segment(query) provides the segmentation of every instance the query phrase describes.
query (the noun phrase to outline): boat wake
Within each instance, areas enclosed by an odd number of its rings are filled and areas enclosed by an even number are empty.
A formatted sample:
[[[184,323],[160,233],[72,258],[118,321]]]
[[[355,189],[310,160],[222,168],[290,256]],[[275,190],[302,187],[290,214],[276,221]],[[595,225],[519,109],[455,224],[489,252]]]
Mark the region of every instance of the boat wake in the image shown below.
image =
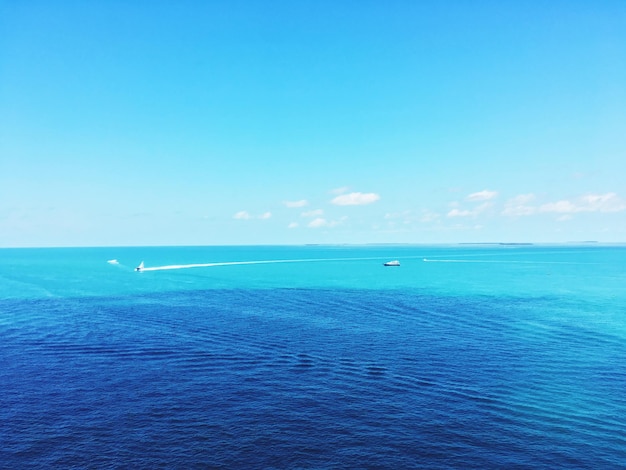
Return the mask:
[[[347,261],[356,261],[375,260],[388,259],[381,257],[368,257],[364,258],[327,258],[305,259],[289,259],[267,260],[241,261],[204,263],[168,265],[151,267],[145,267],[143,262],[134,270],[141,272],[183,269],[209,267],[243,265],[271,264],[286,263],[299,263],[322,262]]]

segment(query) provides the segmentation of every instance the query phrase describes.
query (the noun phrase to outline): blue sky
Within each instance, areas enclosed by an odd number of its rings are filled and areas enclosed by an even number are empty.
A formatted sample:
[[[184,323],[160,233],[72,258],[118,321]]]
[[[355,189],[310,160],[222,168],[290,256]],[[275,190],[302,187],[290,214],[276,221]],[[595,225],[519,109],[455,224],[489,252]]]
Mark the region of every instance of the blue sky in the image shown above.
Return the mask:
[[[0,1],[0,247],[29,246],[183,245],[341,243],[398,243],[626,241],[626,4],[622,1],[423,1],[181,1],[35,2]]]

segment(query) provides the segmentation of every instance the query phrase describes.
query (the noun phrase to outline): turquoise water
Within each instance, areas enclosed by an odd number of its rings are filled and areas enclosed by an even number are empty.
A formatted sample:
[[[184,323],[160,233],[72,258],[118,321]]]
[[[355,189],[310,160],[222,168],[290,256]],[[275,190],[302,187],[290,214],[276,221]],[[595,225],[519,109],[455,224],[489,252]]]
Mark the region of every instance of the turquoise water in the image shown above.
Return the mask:
[[[212,468],[614,468],[626,465],[626,291],[626,246],[527,245],[391,246],[57,248],[0,250],[0,381],[1,460],[10,468],[74,467],[79,468]],[[186,264],[244,262],[240,264],[134,272],[141,260],[147,268]],[[383,261],[399,259],[402,267],[382,267]]]

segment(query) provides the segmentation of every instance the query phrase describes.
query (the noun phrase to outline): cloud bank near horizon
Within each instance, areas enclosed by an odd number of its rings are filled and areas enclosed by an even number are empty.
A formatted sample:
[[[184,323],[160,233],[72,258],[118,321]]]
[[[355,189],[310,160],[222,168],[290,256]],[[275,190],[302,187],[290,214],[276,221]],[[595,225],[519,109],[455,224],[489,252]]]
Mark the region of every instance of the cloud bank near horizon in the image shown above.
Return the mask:
[[[238,220],[265,221],[271,218],[283,223],[284,229],[294,232],[308,231],[330,232],[339,228],[374,234],[426,233],[430,232],[453,233],[472,232],[474,238],[479,231],[488,236],[488,230],[499,230],[507,225],[507,220],[530,217],[550,218],[557,224],[565,223],[587,214],[608,214],[626,212],[626,201],[615,192],[595,192],[569,198],[549,198],[539,193],[521,193],[507,199],[500,190],[485,189],[469,193],[446,203],[442,200],[429,199],[421,201],[406,201],[406,205],[390,204],[373,207],[373,204],[381,200],[380,194],[372,192],[346,192],[334,196],[331,200],[311,202],[315,199],[285,200],[275,203],[282,205],[285,210],[276,214],[269,211],[264,212],[238,211],[232,217]],[[347,217],[351,206],[368,206],[368,210],[362,209],[358,218]],[[302,209],[295,215],[290,209]],[[575,225],[567,226],[574,231]],[[552,230],[561,230],[556,225]],[[616,224],[615,220],[607,223]]]
[[[564,199],[553,202],[549,202],[537,205],[530,204],[537,198],[534,194],[521,194],[507,201],[504,209],[501,213],[502,215],[515,217],[549,213],[564,214],[572,215],[578,213],[589,212],[612,213],[626,211],[626,202],[614,192],[610,192],[603,194],[587,194],[574,199],[575,200]]]

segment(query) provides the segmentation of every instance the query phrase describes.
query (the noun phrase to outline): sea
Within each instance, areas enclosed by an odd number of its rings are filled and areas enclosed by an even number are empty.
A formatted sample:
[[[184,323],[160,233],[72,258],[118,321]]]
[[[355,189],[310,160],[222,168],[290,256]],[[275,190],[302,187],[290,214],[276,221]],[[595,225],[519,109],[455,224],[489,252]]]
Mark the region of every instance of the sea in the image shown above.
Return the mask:
[[[535,245],[481,245],[246,246],[0,249],[0,469],[200,469],[223,468],[248,469],[626,469],[626,246],[597,244]],[[399,260],[400,267],[384,267],[384,261]],[[145,270],[134,270],[143,261]]]

